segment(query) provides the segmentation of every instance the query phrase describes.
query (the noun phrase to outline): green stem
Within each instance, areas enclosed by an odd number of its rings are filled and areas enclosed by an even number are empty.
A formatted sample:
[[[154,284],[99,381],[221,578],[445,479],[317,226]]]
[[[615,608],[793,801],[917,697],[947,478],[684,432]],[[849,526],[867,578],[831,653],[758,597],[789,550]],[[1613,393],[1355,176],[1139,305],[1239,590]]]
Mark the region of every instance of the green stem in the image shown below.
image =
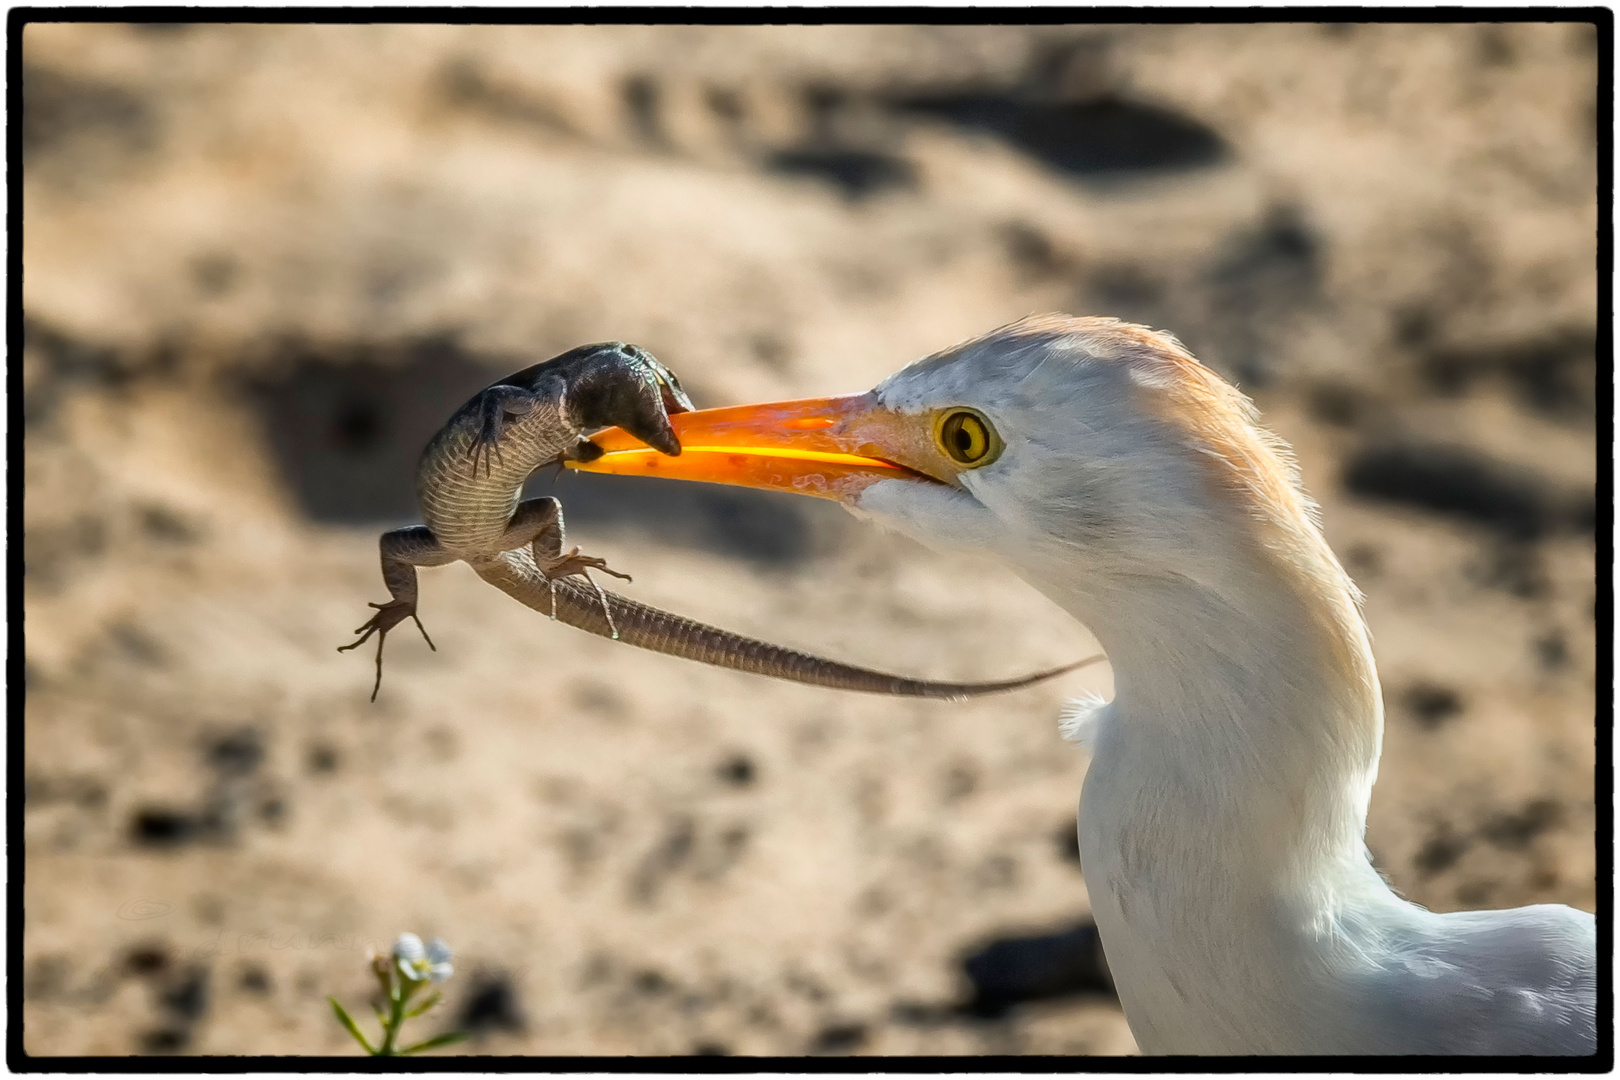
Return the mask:
[[[390,1017],[385,1026],[385,1037],[382,1045],[378,1051],[376,1056],[395,1056],[396,1052],[394,1048],[400,1031],[403,1025],[406,1004],[420,984],[409,980],[400,979],[396,990],[390,995],[391,1005]]]
[[[384,1027],[384,1040],[378,1051],[378,1056],[393,1056],[397,1036],[403,1021],[403,1008],[401,999],[396,995],[393,1000],[390,1017]]]

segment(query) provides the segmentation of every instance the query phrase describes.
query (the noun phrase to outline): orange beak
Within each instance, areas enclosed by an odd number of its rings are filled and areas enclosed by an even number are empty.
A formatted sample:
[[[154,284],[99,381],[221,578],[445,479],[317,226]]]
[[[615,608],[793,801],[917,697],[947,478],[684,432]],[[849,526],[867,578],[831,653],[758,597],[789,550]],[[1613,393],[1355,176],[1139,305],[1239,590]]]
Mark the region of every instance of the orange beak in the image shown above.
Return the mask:
[[[925,475],[890,459],[905,452],[911,433],[905,419],[880,407],[873,393],[858,395],[729,407],[673,414],[670,419],[683,451],[676,458],[661,454],[617,427],[591,437],[605,453],[593,462],[567,462],[568,467],[590,472],[652,476],[769,489],[850,502],[871,484],[892,479],[929,480]]]

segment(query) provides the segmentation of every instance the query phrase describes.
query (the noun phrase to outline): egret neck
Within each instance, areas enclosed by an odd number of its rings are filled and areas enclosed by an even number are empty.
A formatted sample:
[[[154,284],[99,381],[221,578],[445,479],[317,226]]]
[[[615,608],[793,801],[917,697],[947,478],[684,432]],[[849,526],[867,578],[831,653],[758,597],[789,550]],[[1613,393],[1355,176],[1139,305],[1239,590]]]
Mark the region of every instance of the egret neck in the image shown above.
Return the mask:
[[[1086,720],[1092,756],[1078,814],[1080,853],[1091,904],[1138,1040],[1149,1053],[1189,1044],[1252,1053],[1255,1031],[1309,1030],[1283,1020],[1298,1010],[1332,1009],[1331,998],[1350,989],[1341,966],[1361,963],[1366,944],[1351,940],[1363,908],[1398,903],[1370,867],[1363,842],[1368,799],[1376,774],[1382,724],[1381,701],[1367,638],[1346,588],[1267,563],[1262,554],[1238,579],[1217,583],[1158,577],[1097,588],[1099,581],[1019,566],[1024,577],[1094,631],[1113,664],[1115,697]],[[1320,1044],[1276,1050],[1325,1051]]]

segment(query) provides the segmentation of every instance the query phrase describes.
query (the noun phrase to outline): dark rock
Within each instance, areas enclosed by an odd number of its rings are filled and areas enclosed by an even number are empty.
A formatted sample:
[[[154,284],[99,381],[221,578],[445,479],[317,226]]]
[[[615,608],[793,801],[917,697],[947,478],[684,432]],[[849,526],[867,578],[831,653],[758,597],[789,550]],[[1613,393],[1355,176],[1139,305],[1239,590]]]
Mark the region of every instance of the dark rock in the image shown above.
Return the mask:
[[[631,981],[637,992],[645,995],[654,996],[671,990],[673,986],[668,979],[659,972],[649,969],[638,972]]]
[[[1061,860],[1078,867],[1081,862],[1078,841],[1077,824],[1072,818],[1064,820],[1054,832],[1055,847]]]
[[[472,977],[458,1025],[460,1029],[479,1034],[494,1029],[516,1032],[524,1031],[525,1021],[516,990],[509,976],[503,972],[476,972]]]
[[[213,298],[228,295],[238,282],[241,272],[240,264],[229,254],[215,252],[198,256],[191,263],[191,276],[198,290],[203,296]]]
[[[57,997],[67,989],[71,970],[70,958],[62,954],[52,954],[40,958],[29,965],[25,974],[23,991],[24,999],[32,1003],[40,1003]]]
[[[904,159],[891,154],[833,145],[804,147],[774,152],[766,160],[766,167],[777,174],[806,176],[826,181],[836,186],[847,199],[858,200],[886,190],[908,190],[916,186],[915,168]]]
[[[1220,163],[1229,155],[1226,144],[1215,131],[1196,120],[1161,107],[1110,95],[1079,101],[1058,102],[1030,100],[1012,93],[964,92],[890,99],[890,104],[901,111],[937,117],[966,128],[993,133],[1052,167],[1082,179],[1120,178],[1135,173],[1164,172],[1200,168]]]
[[[718,774],[722,781],[735,787],[746,787],[752,785],[756,778],[756,767],[749,757],[739,754],[730,758],[719,767]]]
[[[890,1019],[897,1024],[916,1027],[935,1027],[949,1024],[959,1020],[955,1010],[938,1004],[912,1001],[902,1001],[894,1004],[889,1011]]]
[[[340,753],[333,747],[324,743],[319,743],[311,746],[307,753],[306,760],[308,770],[313,773],[324,774],[335,772],[340,765]]]
[[[159,641],[144,629],[130,622],[119,622],[107,629],[107,638],[110,644],[116,647],[119,656],[142,666],[152,668],[160,668],[166,665],[168,658],[167,652]]]
[[[132,974],[143,977],[159,974],[169,969],[170,959],[168,947],[162,943],[149,943],[133,947],[125,956],[125,969]]]
[[[160,995],[160,1004],[185,1022],[194,1022],[206,1012],[209,1004],[209,974],[207,969],[198,967],[187,971],[179,981]]]
[[[1536,799],[1528,803],[1518,811],[1498,814],[1487,820],[1479,831],[1483,837],[1498,847],[1515,850],[1525,848],[1537,837],[1563,820],[1563,808],[1557,803],[1548,799]]]
[[[488,118],[552,136],[578,137],[579,133],[571,122],[548,102],[518,88],[493,81],[473,60],[462,56],[445,64],[439,84],[445,101],[451,107],[472,111]]]
[[[224,735],[214,740],[207,748],[207,760],[221,775],[237,777],[249,775],[258,769],[264,757],[263,736],[255,729],[247,728]]]
[[[194,839],[199,830],[199,824],[194,817],[182,811],[165,808],[144,808],[136,812],[131,821],[131,837],[138,845],[158,847],[172,847]]]
[[[1566,639],[1561,631],[1553,631],[1536,639],[1534,646],[1536,657],[1543,668],[1550,671],[1562,669],[1569,664],[1570,655]]]
[[[179,1053],[190,1043],[190,1033],[186,1028],[172,1027],[165,1027],[152,1030],[142,1034],[137,1042],[141,1053],[153,1055],[163,1055]]]
[[[278,826],[285,822],[286,814],[286,802],[280,797],[271,797],[262,801],[259,806],[259,817],[266,825]]]
[[[1331,426],[1345,428],[1355,427],[1364,417],[1367,411],[1365,396],[1354,388],[1336,383],[1324,383],[1313,387],[1309,394],[1308,405],[1313,418]]]
[[[986,1018],[1002,1017],[1011,1007],[1022,1002],[1083,993],[1114,994],[1095,924],[1087,921],[1053,934],[1002,938],[967,956],[962,965],[974,988],[973,997],[962,1009],[970,1015]]]
[[[1448,869],[1460,859],[1470,845],[1468,840],[1453,833],[1448,828],[1442,827],[1429,837],[1413,859],[1413,866],[1426,875],[1435,875]]]
[[[1405,505],[1482,525],[1514,538],[1533,538],[1580,520],[1579,506],[1554,494],[1557,485],[1529,470],[1490,459],[1464,447],[1393,441],[1366,446],[1351,457],[1342,478],[1347,489],[1360,496]]]
[[[645,855],[632,878],[631,897],[638,903],[650,903],[655,900],[666,878],[688,862],[696,842],[695,823],[685,816],[671,820],[663,839]]]
[[[1322,240],[1306,221],[1302,209],[1290,204],[1273,205],[1259,224],[1242,228],[1229,236],[1203,275],[1211,318],[1203,333],[1227,370],[1248,391],[1266,386],[1275,374],[1274,356],[1278,353],[1262,327],[1286,325],[1288,318],[1320,297]]]
[[[1478,559],[1472,560],[1464,567],[1468,577],[1483,587],[1500,589],[1523,599],[1538,599],[1548,595],[1551,585],[1544,556],[1532,540],[1498,537],[1487,545]]]
[[[1067,269],[1067,261],[1061,257],[1048,235],[1034,224],[1022,221],[1011,221],[1003,225],[998,231],[1009,260],[1022,271],[1027,279],[1038,280],[1056,275]]]
[[[156,116],[140,96],[117,85],[92,81],[37,66],[25,66],[22,75],[22,146],[28,164],[37,166],[43,156],[59,154],[81,158],[86,150],[124,154],[143,152],[153,148],[156,142]]]
[[[1418,359],[1418,371],[1436,394],[1451,396],[1466,392],[1482,379],[1501,379],[1510,388],[1519,404],[1529,410],[1556,419],[1587,420],[1595,410],[1597,393],[1596,334],[1593,328],[1562,328],[1515,341],[1470,348],[1445,347],[1428,350]]]
[[[238,985],[242,990],[259,995],[268,995],[272,989],[272,984],[269,974],[262,966],[255,964],[248,964],[243,967],[239,976]]]
[[[826,1026],[812,1040],[810,1052],[814,1054],[847,1054],[857,1049],[865,1043],[868,1037],[868,1031],[865,1025],[857,1023],[843,1023]]]
[[[667,141],[663,128],[661,112],[662,104],[661,88],[650,75],[633,75],[622,83],[621,96],[630,130],[643,142],[656,146],[663,146]]]
[[[1403,704],[1407,712],[1422,726],[1432,730],[1460,713],[1463,709],[1462,699],[1456,691],[1448,687],[1427,683],[1418,683],[1408,688],[1403,697]]]
[[[154,503],[139,508],[139,522],[145,534],[154,540],[177,545],[195,543],[202,533],[194,523],[171,508]]]

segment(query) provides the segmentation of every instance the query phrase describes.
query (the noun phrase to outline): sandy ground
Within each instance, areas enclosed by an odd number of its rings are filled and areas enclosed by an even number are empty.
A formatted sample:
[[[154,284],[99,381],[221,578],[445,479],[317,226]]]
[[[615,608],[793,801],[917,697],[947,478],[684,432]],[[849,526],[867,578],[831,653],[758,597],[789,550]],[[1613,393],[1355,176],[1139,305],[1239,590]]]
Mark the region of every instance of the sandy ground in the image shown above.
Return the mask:
[[[375,534],[414,519],[409,472],[425,437],[483,382],[581,342],[622,338],[651,348],[706,405],[861,390],[907,361],[1036,310],[1112,314],[1169,329],[1252,394],[1297,452],[1333,543],[1364,589],[1389,711],[1368,842],[1401,892],[1438,909],[1545,902],[1594,907],[1595,37],[1583,25],[1014,28],[140,28],[31,25],[25,32],[26,737],[24,1043],[31,1054],[349,1053],[323,995],[366,1012],[365,950],[407,929],[454,945],[458,972],[419,1032],[470,1027],[466,1052],[505,1054],[1123,1054],[1135,1044],[1087,949],[1087,899],[1071,836],[1085,760],[1056,731],[1064,696],[1110,687],[1106,668],[981,704],[889,703],[700,668],[552,626],[455,567],[425,574],[422,611],[440,651],[399,633],[377,705],[368,657],[333,652],[379,596]],[[630,594],[718,624],[896,671],[957,679],[1003,675],[1089,654],[1089,634],[1001,568],[930,553],[817,502],[571,476],[559,483],[576,542],[636,575]],[[995,941],[1044,936],[1069,966],[1004,1010],[978,1006],[965,958]]]

